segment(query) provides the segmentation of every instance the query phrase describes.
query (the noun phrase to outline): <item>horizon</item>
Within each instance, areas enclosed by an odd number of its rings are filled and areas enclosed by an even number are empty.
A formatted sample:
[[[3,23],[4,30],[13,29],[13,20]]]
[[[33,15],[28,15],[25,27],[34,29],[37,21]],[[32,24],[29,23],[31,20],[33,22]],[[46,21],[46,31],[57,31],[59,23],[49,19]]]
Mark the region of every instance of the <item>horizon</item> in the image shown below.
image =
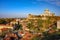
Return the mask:
[[[28,14],[40,15],[40,14],[44,13],[45,8],[46,9],[49,9],[51,13],[52,12],[56,14],[54,15],[60,16],[60,1],[58,0],[0,0],[0,18],[16,18],[27,17]]]

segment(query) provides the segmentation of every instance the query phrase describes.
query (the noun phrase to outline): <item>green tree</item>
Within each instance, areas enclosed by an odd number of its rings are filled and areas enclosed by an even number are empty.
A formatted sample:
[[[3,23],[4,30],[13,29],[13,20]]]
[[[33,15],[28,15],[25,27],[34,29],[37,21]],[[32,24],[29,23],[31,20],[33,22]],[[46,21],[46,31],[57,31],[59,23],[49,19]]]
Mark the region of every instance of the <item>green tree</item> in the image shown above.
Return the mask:
[[[13,31],[14,30],[20,30],[18,29],[22,30],[22,25],[20,24],[15,24],[14,27]]]

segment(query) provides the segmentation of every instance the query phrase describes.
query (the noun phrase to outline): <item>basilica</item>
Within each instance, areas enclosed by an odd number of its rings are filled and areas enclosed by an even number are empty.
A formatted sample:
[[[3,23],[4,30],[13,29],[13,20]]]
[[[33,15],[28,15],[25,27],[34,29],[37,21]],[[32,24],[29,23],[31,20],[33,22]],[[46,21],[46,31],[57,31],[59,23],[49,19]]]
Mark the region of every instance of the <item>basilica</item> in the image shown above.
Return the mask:
[[[39,19],[40,18],[45,19],[45,17],[50,16],[55,16],[55,13],[51,13],[47,8],[45,11],[44,9],[44,13],[40,15],[35,15],[29,14],[27,18],[28,19]]]

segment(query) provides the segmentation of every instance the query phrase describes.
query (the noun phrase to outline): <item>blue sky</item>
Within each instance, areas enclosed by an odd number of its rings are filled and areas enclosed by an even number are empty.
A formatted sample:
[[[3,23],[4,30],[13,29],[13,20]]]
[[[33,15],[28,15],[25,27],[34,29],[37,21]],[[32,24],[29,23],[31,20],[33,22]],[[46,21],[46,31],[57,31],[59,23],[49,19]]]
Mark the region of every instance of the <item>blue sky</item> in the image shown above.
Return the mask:
[[[5,18],[7,17],[10,18],[14,17],[12,18],[18,17],[16,18],[21,17],[25,17],[29,14],[31,14],[38,15],[43,13],[45,9],[48,9],[52,12],[59,16],[60,16],[60,0],[0,0],[0,17]]]

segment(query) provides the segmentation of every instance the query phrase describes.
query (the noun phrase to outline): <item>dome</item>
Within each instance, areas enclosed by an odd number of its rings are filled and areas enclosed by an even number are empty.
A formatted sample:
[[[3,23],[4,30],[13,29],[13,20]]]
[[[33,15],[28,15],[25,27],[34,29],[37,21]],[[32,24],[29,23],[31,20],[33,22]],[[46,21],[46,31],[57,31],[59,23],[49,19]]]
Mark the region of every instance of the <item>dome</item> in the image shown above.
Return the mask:
[[[45,9],[45,11],[49,11],[49,9]]]

